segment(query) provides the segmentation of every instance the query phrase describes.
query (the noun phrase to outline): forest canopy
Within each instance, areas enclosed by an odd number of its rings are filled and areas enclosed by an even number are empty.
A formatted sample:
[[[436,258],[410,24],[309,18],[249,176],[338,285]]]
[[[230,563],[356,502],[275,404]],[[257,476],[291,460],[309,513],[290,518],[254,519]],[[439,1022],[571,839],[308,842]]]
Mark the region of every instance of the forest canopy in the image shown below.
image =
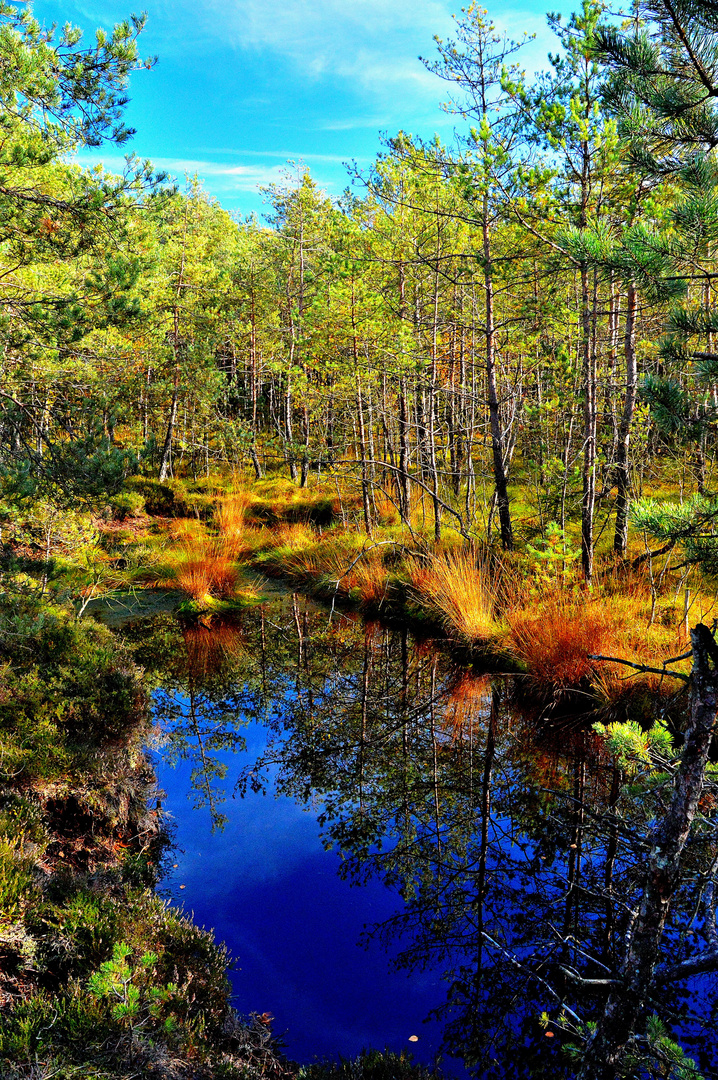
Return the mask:
[[[390,499],[406,523],[417,500],[437,540],[446,529],[471,537],[499,537],[506,550],[578,520],[584,575],[591,579],[596,535],[607,538],[609,518],[616,554],[627,553],[629,510],[636,494],[696,493],[712,529],[711,449],[715,420],[714,292],[715,196],[714,16],[709,6],[684,4],[674,20],[661,3],[641,9],[621,25],[599,1],[587,0],[568,21],[549,16],[557,46],[547,71],[531,82],[521,69],[521,44],[502,39],[482,10],[472,7],[456,19],[454,39],[437,42],[439,58],[426,61],[456,118],[456,140],[449,146],[399,133],[340,200],[329,199],[301,164],[266,190],[267,221],[233,219],[192,176],[177,190],[131,156],[122,177],[72,164],[73,150],[129,139],[121,117],[131,71],[142,63],[137,43],[144,19],[134,17],[86,48],[76,30],[49,32],[11,4],[0,11],[2,65],[2,377],[0,447],[5,514],[34,500],[95,508],[133,472],[166,477],[248,468],[258,477],[281,468],[301,485],[330,475],[362,492],[365,528],[370,533],[380,499]],[[639,505],[637,521],[674,538],[670,519]],[[711,556],[704,530],[690,557]]]

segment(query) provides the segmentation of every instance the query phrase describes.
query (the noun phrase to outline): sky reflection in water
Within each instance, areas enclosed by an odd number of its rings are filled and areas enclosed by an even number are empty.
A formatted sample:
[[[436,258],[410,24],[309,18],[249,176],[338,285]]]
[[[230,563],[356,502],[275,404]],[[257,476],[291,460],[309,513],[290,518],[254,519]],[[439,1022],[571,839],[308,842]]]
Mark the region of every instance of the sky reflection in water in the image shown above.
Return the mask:
[[[402,903],[399,896],[376,879],[356,888],[338,877],[339,856],[322,848],[316,816],[287,797],[249,793],[246,798],[229,799],[222,809],[229,819],[224,830],[212,832],[208,811],[194,809],[189,797],[191,765],[183,760],[170,767],[157,757],[158,780],[167,795],[164,805],[176,822],[177,867],[165,881],[173,900],[183,903],[201,925],[212,927],[237,961],[231,976],[238,1011],[269,1011],[275,1016],[274,1033],[286,1032],[287,1054],[301,1061],[332,1054],[354,1055],[366,1047],[412,1048],[418,1060],[432,1062],[441,1042],[441,1024],[422,1021],[447,995],[439,972],[411,974],[390,971],[389,956],[377,940],[365,948],[358,943],[365,925],[388,919]],[[248,757],[258,757],[266,747],[266,731],[256,724],[246,731]],[[231,775],[238,766],[231,753],[223,755]],[[409,1035],[419,1035],[419,1043],[411,1047]]]
[[[614,760],[590,726],[596,716],[551,715],[528,704],[512,681],[471,674],[407,633],[327,614],[302,598],[284,596],[230,624],[184,626],[165,613],[127,632],[155,693],[157,714],[168,740],[157,758],[158,777],[177,827],[177,866],[166,883],[171,895],[226,941],[238,964],[233,981],[239,1011],[272,1012],[275,1032],[287,1032],[287,1053],[299,1060],[356,1053],[365,1047],[409,1049],[428,1064],[443,1043],[443,1070],[463,1076],[463,1062],[483,1080],[573,1076],[571,1061],[561,1048],[575,1037],[577,1018],[591,1019],[602,1005],[601,978],[619,963],[629,910],[642,890],[642,851],[625,837],[646,830],[657,809],[649,790],[638,800],[621,781]],[[695,1056],[718,1061],[710,1015],[713,995],[665,987],[660,998],[663,1014]],[[672,960],[688,954],[693,946],[685,931],[695,906],[695,884],[689,881],[674,905],[663,949]],[[386,931],[365,950],[358,945],[363,929],[381,923]],[[448,1005],[440,1020],[422,1023],[430,1011]],[[212,832],[211,821],[225,814],[226,829]],[[390,970],[399,955],[411,969]],[[245,798],[230,797],[238,781]],[[710,845],[695,858],[713,857]]]

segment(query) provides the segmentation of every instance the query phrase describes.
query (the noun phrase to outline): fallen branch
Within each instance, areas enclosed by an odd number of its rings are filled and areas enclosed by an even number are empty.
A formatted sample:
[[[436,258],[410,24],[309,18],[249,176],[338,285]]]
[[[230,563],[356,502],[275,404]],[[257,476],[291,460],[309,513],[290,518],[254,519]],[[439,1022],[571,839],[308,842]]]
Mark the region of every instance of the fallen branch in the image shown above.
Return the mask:
[[[718,970],[718,950],[706,952],[677,964],[658,969],[655,974],[655,983],[660,984],[682,980],[698,974],[702,974]]]
[[[687,653],[683,656],[674,658],[665,661],[663,667],[659,668],[643,664],[638,664],[622,658],[615,657],[598,654],[589,654],[589,659],[598,660],[621,664],[632,668],[641,673],[652,673],[664,676],[668,676],[676,678],[688,684],[691,677],[683,673],[674,672],[667,669],[666,664],[676,662],[679,660],[688,658],[692,653]]]

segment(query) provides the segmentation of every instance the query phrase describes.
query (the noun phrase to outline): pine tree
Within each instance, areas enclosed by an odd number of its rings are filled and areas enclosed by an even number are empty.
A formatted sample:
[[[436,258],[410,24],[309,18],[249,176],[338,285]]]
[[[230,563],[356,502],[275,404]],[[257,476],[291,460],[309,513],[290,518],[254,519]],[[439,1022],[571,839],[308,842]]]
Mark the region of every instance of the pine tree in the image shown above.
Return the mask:
[[[639,222],[623,234],[619,261],[656,303],[667,303],[669,308],[659,348],[662,372],[644,382],[641,392],[662,435],[693,444],[698,492],[701,499],[692,529],[684,513],[669,508],[661,517],[652,504],[637,506],[633,518],[667,543],[686,543],[691,560],[715,564],[717,546],[711,535],[718,512],[714,500],[703,498],[705,449],[716,419],[715,386],[718,377],[716,271],[718,264],[718,163],[715,152],[718,142],[718,3],[692,0],[652,0],[638,8],[628,28],[602,28],[596,45],[611,75],[605,94],[605,105],[615,114],[631,168],[650,186],[672,188],[674,197],[665,221]]]
[[[83,48],[80,31],[68,25],[60,32],[41,28],[27,9],[0,2],[0,304],[3,312],[0,333],[3,355],[3,384],[0,393],[0,456],[6,476],[19,494],[62,487],[69,499],[121,483],[125,459],[108,441],[106,417],[89,405],[85,388],[78,393],[64,370],[78,340],[100,326],[118,323],[137,314],[128,296],[140,268],[128,246],[125,230],[129,211],[141,190],[151,189],[156,181],[148,164],[129,157],[125,173],[118,177],[84,171],[65,163],[65,155],[83,146],[97,146],[105,142],[124,144],[133,133],[122,122],[129,73],[140,65],[136,40],[145,22],[141,16],[117,25],[111,35],[98,30],[94,44]],[[50,391],[48,372],[58,370],[59,377]],[[75,399],[65,393],[69,383]]]
[[[613,74],[606,99],[620,120],[620,131],[635,167],[654,180],[672,179],[679,189],[667,229],[657,232],[641,224],[623,235],[623,250],[636,275],[673,300],[660,350],[664,361],[712,379],[718,374],[718,359],[709,342],[718,324],[712,310],[715,244],[718,235],[718,171],[713,155],[718,142],[718,4],[680,0],[654,0],[642,10],[649,21],[642,25],[638,15],[628,30],[603,29],[596,42]],[[617,983],[611,989],[603,1012],[587,1043],[578,1080],[613,1080],[619,1073],[625,1049],[645,1009],[655,983],[658,956],[671,906],[680,881],[683,850],[690,836],[705,779],[705,767],[713,737],[718,699],[718,650],[712,633],[702,624],[692,630],[691,714],[669,807],[652,831],[641,904],[626,940]],[[717,957],[711,952],[678,966],[677,978],[687,977],[697,962],[714,965]],[[687,516],[680,514],[676,526],[685,529]],[[691,528],[705,529],[705,514]]]

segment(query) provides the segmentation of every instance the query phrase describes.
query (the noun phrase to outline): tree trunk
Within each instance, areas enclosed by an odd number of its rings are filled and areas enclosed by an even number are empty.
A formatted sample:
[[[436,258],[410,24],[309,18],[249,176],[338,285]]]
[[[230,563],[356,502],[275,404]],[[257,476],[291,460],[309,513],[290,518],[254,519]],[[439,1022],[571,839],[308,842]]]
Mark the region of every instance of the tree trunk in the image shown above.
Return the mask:
[[[399,385],[399,498],[401,518],[404,524],[409,524],[410,516],[409,461],[409,420],[406,378],[402,375]]]
[[[177,418],[180,382],[180,321],[179,302],[184,282],[185,261],[187,236],[187,210],[185,210],[184,229],[182,252],[173,311],[172,344],[174,359],[173,391],[166,435],[160,463],[159,480],[164,481],[171,472],[173,436]]]
[[[581,528],[582,567],[586,581],[591,582],[593,573],[593,523],[595,504],[596,423],[597,414],[596,401],[596,358],[592,344],[591,311],[588,268],[583,264],[580,271],[581,283],[582,350],[583,380],[584,384],[583,477]],[[594,313],[595,309],[595,286],[594,288]]]
[[[363,507],[365,530],[367,536],[371,537],[372,531],[372,520],[367,463],[366,440],[366,435],[363,399],[359,375],[357,371],[356,376],[356,401],[359,425],[359,444],[361,464],[362,502]]]
[[[617,485],[616,520],[614,542],[614,552],[624,558],[627,549],[628,529],[628,515],[630,502],[629,449],[630,436],[637,394],[636,329],[637,296],[635,283],[631,282],[628,288],[625,334],[626,392],[623,412],[619,428],[616,459],[616,481]]]
[[[179,366],[176,366],[174,375],[173,390],[170,411],[165,439],[160,462],[159,473],[159,480],[164,481],[170,475],[171,467],[172,448],[174,429],[176,424],[179,398]]]
[[[439,496],[439,480],[436,449],[436,396],[439,300],[439,285],[438,262],[440,255],[440,250],[437,224],[437,266],[434,283],[430,377],[429,398],[428,409],[429,413],[428,432],[428,458],[431,477],[432,499],[434,519],[434,539],[437,544],[441,541],[441,506]]]
[[[493,283],[490,250],[488,207],[485,199],[483,217],[483,237],[485,294],[486,371],[492,450],[494,480],[499,516],[502,544],[504,550],[513,550],[514,545],[506,473],[504,462],[504,443],[500,416],[496,374]]]

